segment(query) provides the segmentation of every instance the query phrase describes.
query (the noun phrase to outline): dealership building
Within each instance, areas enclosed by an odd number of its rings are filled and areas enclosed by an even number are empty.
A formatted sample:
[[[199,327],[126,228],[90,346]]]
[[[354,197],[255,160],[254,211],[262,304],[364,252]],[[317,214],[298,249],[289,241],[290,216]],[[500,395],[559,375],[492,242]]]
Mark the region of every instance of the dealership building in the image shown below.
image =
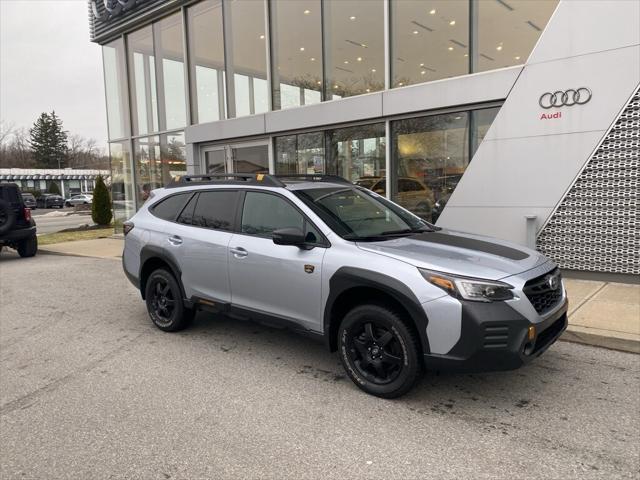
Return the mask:
[[[640,131],[640,2],[631,0],[89,0],[91,40],[102,45],[114,208],[118,223],[132,215],[148,197],[148,192],[185,173],[336,174],[391,198],[417,214],[444,227],[499,237],[536,247],[567,270],[633,281],[640,273],[640,221],[638,211]]]

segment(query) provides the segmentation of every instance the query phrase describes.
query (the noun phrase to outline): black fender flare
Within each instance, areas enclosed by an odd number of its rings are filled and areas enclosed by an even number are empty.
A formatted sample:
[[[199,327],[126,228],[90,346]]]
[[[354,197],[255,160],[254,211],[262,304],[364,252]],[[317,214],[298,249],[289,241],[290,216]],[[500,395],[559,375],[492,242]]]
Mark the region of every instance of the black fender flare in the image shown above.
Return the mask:
[[[180,287],[183,300],[184,300],[186,305],[187,301],[181,278],[182,272],[175,257],[169,252],[156,246],[148,245],[143,247],[140,254],[140,265],[138,275],[140,286],[140,291],[144,300],[145,295],[145,287],[142,275],[144,268],[148,261],[157,259],[168,265],[172,273],[176,279]]]
[[[354,267],[342,267],[335,272],[329,282],[329,294],[325,305],[323,319],[323,332],[328,347],[333,350],[333,343],[331,331],[332,312],[336,301],[342,293],[352,288],[363,287],[375,288],[390,296],[406,309],[418,332],[424,354],[431,352],[426,331],[428,319],[418,299],[407,285],[395,278],[381,273]]]

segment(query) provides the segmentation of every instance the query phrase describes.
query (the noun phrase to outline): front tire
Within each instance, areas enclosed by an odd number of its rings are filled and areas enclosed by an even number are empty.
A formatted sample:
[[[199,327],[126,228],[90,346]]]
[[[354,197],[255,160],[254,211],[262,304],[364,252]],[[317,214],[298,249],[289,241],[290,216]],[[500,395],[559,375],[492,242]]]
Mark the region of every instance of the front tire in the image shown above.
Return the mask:
[[[37,252],[38,245],[37,238],[35,235],[27,239],[20,241],[18,244],[17,250],[20,256],[21,257],[26,258],[35,256]]]
[[[408,392],[415,384],[421,373],[420,353],[417,335],[401,314],[385,306],[371,304],[355,307],[345,316],[340,326],[338,334],[338,348],[342,364],[350,378],[359,388],[368,393],[383,398],[396,398]]]
[[[193,310],[188,309],[184,306],[180,287],[176,279],[171,273],[164,269],[156,269],[149,277],[146,283],[145,294],[146,303],[148,312],[151,319],[156,326],[163,331],[173,332],[186,328],[194,316]]]

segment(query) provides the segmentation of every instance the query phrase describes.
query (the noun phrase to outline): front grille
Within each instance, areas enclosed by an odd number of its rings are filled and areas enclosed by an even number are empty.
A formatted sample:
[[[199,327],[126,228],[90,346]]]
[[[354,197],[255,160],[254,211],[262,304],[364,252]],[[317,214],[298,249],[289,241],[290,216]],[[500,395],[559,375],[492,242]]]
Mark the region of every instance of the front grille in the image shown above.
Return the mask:
[[[560,273],[557,268],[552,271],[529,281],[525,285],[523,291],[531,303],[538,314],[543,315],[547,313],[557,306],[562,298],[563,290]]]

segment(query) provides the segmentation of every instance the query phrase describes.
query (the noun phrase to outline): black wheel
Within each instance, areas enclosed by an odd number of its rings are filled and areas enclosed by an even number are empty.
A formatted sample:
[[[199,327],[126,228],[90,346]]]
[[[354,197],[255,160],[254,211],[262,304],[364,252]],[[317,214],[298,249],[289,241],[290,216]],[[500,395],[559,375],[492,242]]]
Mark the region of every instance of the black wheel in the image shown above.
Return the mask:
[[[17,250],[20,256],[24,258],[28,257],[32,257],[36,255],[38,246],[37,236],[33,236],[19,242]]]
[[[0,235],[4,234],[10,231],[13,227],[16,220],[16,216],[14,211],[10,203],[0,198]]]
[[[344,317],[339,330],[338,346],[342,363],[348,375],[357,386],[366,392],[384,398],[396,398],[408,392],[415,383],[421,372],[421,367],[417,335],[407,324],[400,314],[384,306],[372,305],[357,306]]]
[[[181,291],[178,283],[172,274],[164,269],[158,269],[151,273],[147,281],[145,295],[148,312],[154,324],[163,331],[177,331],[186,327],[194,316],[194,311],[184,307]]]

